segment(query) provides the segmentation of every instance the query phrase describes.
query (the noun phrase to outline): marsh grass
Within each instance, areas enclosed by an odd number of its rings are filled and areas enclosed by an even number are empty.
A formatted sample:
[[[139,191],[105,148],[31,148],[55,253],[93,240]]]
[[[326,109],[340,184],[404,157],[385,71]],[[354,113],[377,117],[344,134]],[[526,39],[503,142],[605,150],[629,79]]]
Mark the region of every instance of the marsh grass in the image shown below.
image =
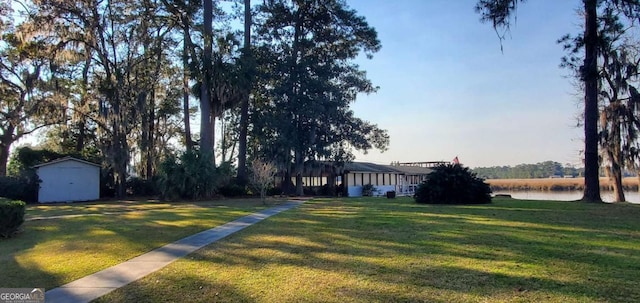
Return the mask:
[[[16,237],[0,241],[0,287],[42,287],[48,289],[61,285],[140,255],[156,248],[187,236],[225,223],[263,208],[262,203],[256,199],[200,202],[162,203],[156,201],[138,202],[79,203],[59,205],[28,205],[26,219],[41,218],[69,215],[86,215],[84,216],[34,220],[25,222],[20,233]]]
[[[548,191],[561,191],[584,190],[584,178],[538,178],[536,179],[487,179],[485,182],[489,184],[493,191],[525,191],[529,190]],[[625,191],[638,191],[638,178],[634,177],[629,177],[627,178],[623,178],[623,187]],[[600,186],[602,190],[613,190],[613,185],[610,179],[606,178],[600,178]]]
[[[268,219],[194,253],[145,278],[98,299],[103,302],[271,302],[634,302],[640,301],[640,206],[627,204],[591,204],[567,202],[525,201],[497,198],[493,204],[468,206],[418,205],[408,198],[393,199],[363,198],[362,199],[316,200]]]

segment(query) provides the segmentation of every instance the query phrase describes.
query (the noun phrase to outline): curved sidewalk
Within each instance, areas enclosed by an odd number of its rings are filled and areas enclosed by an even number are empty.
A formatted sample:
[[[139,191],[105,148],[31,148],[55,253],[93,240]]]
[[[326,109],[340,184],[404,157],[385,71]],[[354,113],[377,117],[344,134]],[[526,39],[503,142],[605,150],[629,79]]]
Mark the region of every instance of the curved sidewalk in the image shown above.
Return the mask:
[[[285,204],[248,215],[220,226],[195,234],[159,248],[119,264],[61,286],[50,290],[45,293],[45,302],[77,303],[89,302],[106,294],[116,289],[126,285],[160,269],[180,258],[236,232],[281,212],[300,206],[305,201],[291,201]]]

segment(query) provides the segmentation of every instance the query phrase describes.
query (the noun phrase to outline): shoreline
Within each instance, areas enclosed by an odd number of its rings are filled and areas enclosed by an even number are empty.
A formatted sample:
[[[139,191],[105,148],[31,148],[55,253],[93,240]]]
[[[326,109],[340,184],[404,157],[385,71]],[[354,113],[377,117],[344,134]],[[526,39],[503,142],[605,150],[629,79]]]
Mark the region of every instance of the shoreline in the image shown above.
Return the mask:
[[[584,190],[584,177],[579,177],[577,178],[549,178],[527,179],[488,179],[484,181],[491,186],[492,191],[528,191],[532,190],[541,191],[575,191]],[[626,191],[638,191],[638,177],[628,177],[623,179],[623,189]],[[613,190],[612,182],[607,177],[600,177],[600,190],[607,191]]]

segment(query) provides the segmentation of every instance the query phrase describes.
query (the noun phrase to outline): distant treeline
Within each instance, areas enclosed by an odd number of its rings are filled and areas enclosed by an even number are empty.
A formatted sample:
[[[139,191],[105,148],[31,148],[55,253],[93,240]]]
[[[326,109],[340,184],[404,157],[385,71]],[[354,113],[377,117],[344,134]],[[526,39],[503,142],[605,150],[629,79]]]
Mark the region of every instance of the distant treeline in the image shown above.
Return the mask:
[[[511,166],[505,166],[483,167],[474,168],[473,171],[480,177],[487,179],[522,179],[539,178],[562,177],[576,177],[583,176],[584,168],[577,168],[570,164],[564,164],[552,161],[547,161],[534,164],[520,164],[513,167]]]

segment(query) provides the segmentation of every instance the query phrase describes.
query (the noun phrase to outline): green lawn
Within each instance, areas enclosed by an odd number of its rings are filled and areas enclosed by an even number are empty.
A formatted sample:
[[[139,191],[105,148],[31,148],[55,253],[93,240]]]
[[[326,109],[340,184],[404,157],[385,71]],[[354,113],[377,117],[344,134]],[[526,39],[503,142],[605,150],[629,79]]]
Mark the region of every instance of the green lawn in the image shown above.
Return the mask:
[[[264,208],[260,200],[227,200],[208,202],[182,203],[146,202],[109,202],[50,205],[27,205],[26,219],[67,215],[84,215],[86,216],[30,221],[24,223],[22,232],[10,239],[0,239],[0,287],[42,287],[50,289],[122,262],[192,234],[220,225]]]
[[[640,205],[620,204],[589,204],[570,202],[542,202],[495,199],[492,205],[444,206],[417,205],[410,199],[354,198],[348,199],[318,199],[268,219],[194,253],[145,278],[107,295],[98,301],[107,302],[384,302],[639,302],[640,296]],[[15,238],[0,241],[0,287],[39,287],[52,288],[113,265],[196,232],[219,225],[263,208],[259,200],[225,201],[189,203],[129,202],[28,206],[27,217],[85,214],[89,216],[31,221],[25,223],[23,232]]]
[[[104,302],[407,302],[640,302],[640,205],[619,204],[613,205],[566,202],[542,202],[495,199],[493,204],[476,206],[434,206],[416,205],[409,199],[372,199],[316,200],[268,219],[194,253],[145,278],[98,299]]]

